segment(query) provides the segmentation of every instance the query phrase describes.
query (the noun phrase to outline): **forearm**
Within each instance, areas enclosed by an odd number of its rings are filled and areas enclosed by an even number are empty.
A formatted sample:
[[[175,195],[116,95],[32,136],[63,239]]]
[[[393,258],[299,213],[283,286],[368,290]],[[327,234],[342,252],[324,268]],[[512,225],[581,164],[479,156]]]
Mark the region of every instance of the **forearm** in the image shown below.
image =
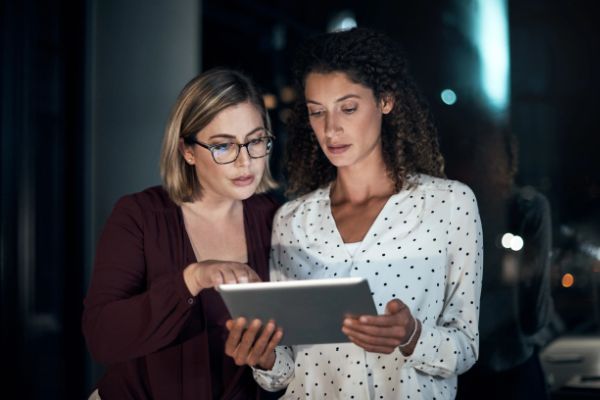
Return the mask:
[[[86,299],[83,320],[83,330],[91,355],[100,363],[110,364],[146,355],[172,344],[186,325],[197,300],[190,295],[185,286],[180,272],[155,279],[151,288],[137,295],[126,296],[120,295],[101,285],[92,285],[90,293]]]
[[[448,377],[460,374],[468,370],[476,361],[478,357],[478,346],[479,342],[475,332],[464,332],[454,327],[422,326],[420,337],[407,361],[408,364],[424,373],[435,376]]]

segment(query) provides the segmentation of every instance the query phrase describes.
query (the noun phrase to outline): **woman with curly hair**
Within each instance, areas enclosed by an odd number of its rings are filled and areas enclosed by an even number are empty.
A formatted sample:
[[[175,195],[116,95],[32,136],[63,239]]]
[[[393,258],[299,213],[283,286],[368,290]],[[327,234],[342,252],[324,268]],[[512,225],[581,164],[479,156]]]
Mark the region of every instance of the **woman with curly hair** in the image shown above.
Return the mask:
[[[316,279],[355,276],[367,278],[379,314],[345,318],[341,327],[350,343],[328,344],[271,348],[282,337],[271,321],[255,342],[260,323],[252,323],[244,332],[241,320],[229,321],[230,336],[225,349],[237,362],[253,365],[255,379],[266,390],[287,389],[284,398],[405,399],[446,399],[455,397],[457,376],[471,367],[478,357],[478,315],[482,261],[482,236],[476,200],[471,190],[464,184],[444,178],[443,163],[430,114],[407,70],[407,63],[397,45],[385,35],[365,29],[323,34],[308,41],[298,53],[294,70],[301,98],[289,125],[288,159],[289,193],[300,196],[281,207],[274,218],[270,266],[272,280]]]

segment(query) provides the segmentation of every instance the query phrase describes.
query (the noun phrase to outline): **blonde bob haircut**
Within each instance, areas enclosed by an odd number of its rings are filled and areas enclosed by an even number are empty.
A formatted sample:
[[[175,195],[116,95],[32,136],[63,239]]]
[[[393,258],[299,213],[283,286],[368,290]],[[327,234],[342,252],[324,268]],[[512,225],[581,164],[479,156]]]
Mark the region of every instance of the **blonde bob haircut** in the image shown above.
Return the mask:
[[[270,120],[266,110],[262,96],[253,82],[245,75],[237,71],[220,68],[205,71],[189,82],[182,90],[172,110],[165,132],[162,145],[160,164],[160,170],[163,186],[173,201],[179,205],[185,202],[190,202],[202,194],[201,183],[198,179],[193,165],[187,164],[184,160],[179,148],[181,140],[197,134],[204,128],[222,111],[227,108],[241,103],[248,102],[256,107],[260,114],[265,128],[270,132],[271,128]],[[257,193],[265,192],[277,186],[271,175],[267,158],[264,174],[257,188]]]

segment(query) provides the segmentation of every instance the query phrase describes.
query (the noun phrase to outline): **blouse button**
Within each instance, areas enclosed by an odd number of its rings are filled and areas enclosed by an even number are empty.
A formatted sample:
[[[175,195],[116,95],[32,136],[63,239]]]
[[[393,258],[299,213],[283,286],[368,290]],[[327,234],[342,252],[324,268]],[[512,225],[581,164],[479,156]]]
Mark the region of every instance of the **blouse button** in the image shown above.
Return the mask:
[[[194,298],[191,298],[191,297],[187,299],[187,301],[189,305],[193,305],[194,303]]]

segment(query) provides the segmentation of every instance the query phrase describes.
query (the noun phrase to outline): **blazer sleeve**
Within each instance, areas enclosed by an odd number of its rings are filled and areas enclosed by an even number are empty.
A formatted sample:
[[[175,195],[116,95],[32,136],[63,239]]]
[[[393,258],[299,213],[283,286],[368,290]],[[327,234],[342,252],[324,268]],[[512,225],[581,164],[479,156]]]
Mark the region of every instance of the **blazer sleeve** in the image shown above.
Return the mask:
[[[181,267],[163,269],[171,272],[156,276],[150,280],[147,267],[144,239],[145,223],[141,207],[131,195],[121,199],[114,208],[104,228],[97,246],[93,273],[87,296],[84,301],[84,309],[82,323],[83,332],[89,349],[94,359],[105,364],[120,362],[149,354],[172,344],[186,325],[193,310],[200,301],[189,293],[184,281]]]

